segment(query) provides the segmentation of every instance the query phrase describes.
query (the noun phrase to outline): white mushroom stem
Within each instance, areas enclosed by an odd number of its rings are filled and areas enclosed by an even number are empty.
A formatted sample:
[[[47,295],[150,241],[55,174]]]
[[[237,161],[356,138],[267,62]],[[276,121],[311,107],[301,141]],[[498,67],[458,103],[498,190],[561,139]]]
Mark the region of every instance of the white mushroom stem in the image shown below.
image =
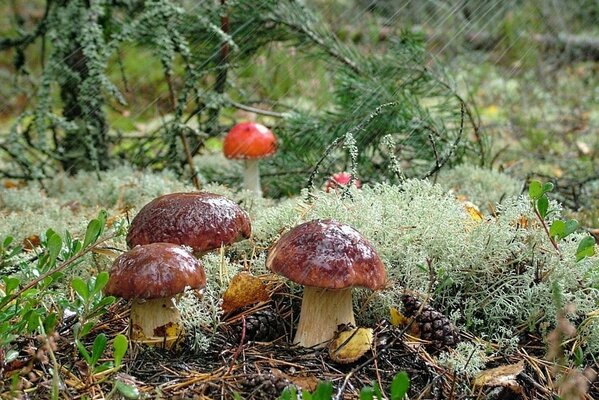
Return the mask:
[[[172,298],[157,298],[159,299],[141,300],[133,300],[130,313],[131,329],[131,340],[137,342],[169,348],[176,342],[182,331],[181,318]]]
[[[258,159],[245,159],[244,178],[244,189],[254,192],[256,196],[261,197],[262,193],[260,184],[259,161]]]
[[[297,332],[295,336],[294,343],[304,347],[323,347],[333,338],[337,329],[339,324],[351,324],[355,326],[355,321],[353,311],[351,288],[338,290],[334,290],[312,287],[305,287]]]

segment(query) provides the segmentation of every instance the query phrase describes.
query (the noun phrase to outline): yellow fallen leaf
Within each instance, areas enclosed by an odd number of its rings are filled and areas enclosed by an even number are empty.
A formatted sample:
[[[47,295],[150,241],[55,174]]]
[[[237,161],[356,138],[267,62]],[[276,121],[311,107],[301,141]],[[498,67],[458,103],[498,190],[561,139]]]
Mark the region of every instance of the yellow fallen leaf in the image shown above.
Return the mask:
[[[266,286],[259,278],[245,272],[241,272],[233,277],[223,297],[223,301],[222,308],[224,312],[229,312],[237,310],[248,305],[263,301],[269,300],[269,297]]]
[[[390,321],[393,326],[403,326],[407,325],[408,322],[409,324],[409,319],[405,317],[402,313],[392,306],[390,309]]]
[[[373,330],[370,328],[356,328],[341,332],[328,344],[330,358],[335,362],[343,364],[351,363],[358,360],[361,357],[371,348],[373,340]]]
[[[522,361],[515,364],[504,365],[483,371],[475,376],[473,380],[473,385],[480,387],[486,386],[489,387],[496,387],[498,386],[515,388],[519,385],[516,379],[519,374],[523,372],[524,368],[524,364]]]
[[[478,207],[476,205],[469,201],[464,201],[464,207],[472,219],[474,221],[479,222],[483,221],[484,218]]]

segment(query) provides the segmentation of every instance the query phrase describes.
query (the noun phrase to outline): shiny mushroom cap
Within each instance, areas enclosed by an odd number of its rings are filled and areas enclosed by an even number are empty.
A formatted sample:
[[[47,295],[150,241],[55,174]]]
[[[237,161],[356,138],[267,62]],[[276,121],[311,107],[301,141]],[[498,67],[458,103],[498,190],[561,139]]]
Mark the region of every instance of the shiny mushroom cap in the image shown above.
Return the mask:
[[[234,126],[229,132],[224,140],[223,149],[225,157],[229,159],[260,159],[271,155],[275,153],[277,148],[276,139],[272,131],[263,125],[252,122],[242,122]]]
[[[233,201],[223,196],[209,193],[174,193],[159,197],[144,206],[132,221],[127,237],[127,243],[130,247],[159,242],[165,242],[189,246],[196,252],[201,253],[218,248],[222,245],[228,245],[249,237],[251,232],[251,227],[248,215]]]
[[[108,295],[112,295],[127,299],[148,299],[167,298],[183,292],[187,287],[195,289],[202,288],[206,285],[206,277],[201,262],[181,246],[168,243],[154,243],[149,245],[138,246],[132,249],[116,258],[110,272],[110,277],[104,291]]]
[[[343,289],[353,287],[363,287],[375,290],[380,289],[385,285],[386,279],[385,267],[375,250],[363,236],[352,227],[333,220],[314,220],[297,226],[282,236],[270,250],[267,261],[267,265],[272,271],[282,275],[295,282],[306,286],[333,289]]]

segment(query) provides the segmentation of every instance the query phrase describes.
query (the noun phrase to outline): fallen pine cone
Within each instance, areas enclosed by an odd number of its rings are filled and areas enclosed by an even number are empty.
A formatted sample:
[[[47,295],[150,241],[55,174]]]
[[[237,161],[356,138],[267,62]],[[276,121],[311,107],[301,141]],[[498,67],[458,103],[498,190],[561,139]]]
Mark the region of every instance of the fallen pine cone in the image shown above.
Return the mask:
[[[414,318],[414,324],[416,324],[417,331],[420,338],[429,342],[426,347],[430,350],[433,349],[439,351],[447,347],[455,347],[460,340],[459,332],[453,325],[446,316],[432,308],[430,305],[424,305],[420,314],[416,315],[421,306],[422,302],[413,296],[406,295],[401,298],[405,309],[405,315],[410,318]]]

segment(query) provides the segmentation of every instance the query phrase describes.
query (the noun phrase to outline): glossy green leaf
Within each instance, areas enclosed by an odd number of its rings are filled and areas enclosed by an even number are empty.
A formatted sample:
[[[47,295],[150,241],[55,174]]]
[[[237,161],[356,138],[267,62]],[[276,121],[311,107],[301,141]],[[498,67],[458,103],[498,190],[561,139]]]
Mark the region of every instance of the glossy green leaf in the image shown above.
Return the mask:
[[[403,400],[408,391],[410,383],[409,375],[404,371],[402,371],[396,374],[391,384],[390,397],[391,400]]]
[[[554,184],[550,182],[548,182],[543,184],[542,189],[543,193],[545,193],[553,191],[554,187]]]
[[[551,225],[549,231],[550,236],[556,238],[560,239],[564,237],[566,229],[565,222],[561,220],[555,220]]]
[[[15,289],[19,286],[20,282],[21,281],[17,278],[8,277],[4,276],[3,279],[5,286],[5,294],[8,295]]]
[[[333,387],[331,382],[319,382],[316,389],[312,395],[312,399],[315,400],[330,400],[332,397],[333,391]]]
[[[82,344],[80,340],[76,339],[75,338],[75,342],[78,349],[80,353],[83,357],[88,365],[92,365],[92,358],[90,354],[83,344]]]
[[[549,207],[549,201],[547,197],[548,196],[542,195],[537,201],[537,207],[538,211],[542,218],[545,218],[547,214]]]
[[[118,334],[113,341],[113,355],[115,367],[120,367],[122,360],[128,349],[128,340],[124,334]]]
[[[92,353],[92,365],[95,365],[102,355],[103,354],[106,347],[107,341],[108,340],[105,334],[104,333],[100,333],[95,339],[93,344]]]
[[[95,280],[93,291],[94,295],[100,292],[106,285],[109,279],[109,273],[104,271],[99,273]]]
[[[541,182],[537,180],[532,180],[529,185],[529,196],[532,200],[536,200],[542,196],[543,194],[543,186]]]
[[[140,394],[139,390],[135,386],[127,384],[119,380],[115,382],[115,386],[119,393],[128,399],[137,399],[139,398]]]
[[[580,241],[576,253],[576,260],[579,261],[587,257],[592,257],[595,253],[595,240],[592,236],[587,236]]]
[[[82,248],[87,248],[91,244],[95,242],[99,237],[102,226],[100,220],[94,219],[89,222],[86,230],[85,237],[83,243]]]
[[[61,237],[52,230],[47,230],[47,248],[49,256],[49,263],[52,264],[56,261],[57,258],[60,253],[62,246],[62,241]]]
[[[71,282],[71,286],[75,291],[84,301],[88,300],[90,296],[88,287],[86,282],[84,281],[80,278],[74,278]]]
[[[575,232],[578,229],[579,225],[578,221],[572,219],[565,222],[565,232],[564,237],[566,237],[571,234]]]
[[[14,240],[12,236],[7,236],[4,240],[2,246],[5,248],[9,246],[13,241]]]

